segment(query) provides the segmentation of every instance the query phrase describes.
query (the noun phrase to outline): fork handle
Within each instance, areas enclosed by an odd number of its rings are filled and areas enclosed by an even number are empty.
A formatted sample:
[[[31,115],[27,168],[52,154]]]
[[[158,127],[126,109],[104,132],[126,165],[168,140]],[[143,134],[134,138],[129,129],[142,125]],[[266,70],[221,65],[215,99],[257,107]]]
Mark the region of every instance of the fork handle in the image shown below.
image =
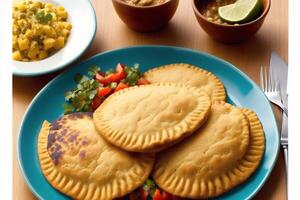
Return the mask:
[[[282,145],[282,146],[284,153],[285,164],[286,178],[286,199],[288,199],[288,145]]]

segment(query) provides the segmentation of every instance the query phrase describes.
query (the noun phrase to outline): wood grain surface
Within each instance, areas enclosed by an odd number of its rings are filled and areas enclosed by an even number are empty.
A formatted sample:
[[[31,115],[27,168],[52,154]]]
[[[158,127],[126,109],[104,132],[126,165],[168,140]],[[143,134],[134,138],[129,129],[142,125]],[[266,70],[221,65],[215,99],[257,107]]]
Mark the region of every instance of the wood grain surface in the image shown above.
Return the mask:
[[[191,0],[181,0],[177,12],[167,27],[158,32],[152,33],[138,33],[131,30],[119,19],[114,10],[111,1],[107,0],[92,0],[96,13],[98,22],[98,28],[96,36],[91,46],[87,51],[76,63],[98,53],[112,49],[135,45],[154,44],[180,46],[200,50],[214,55],[229,61],[243,71],[257,83],[259,83],[259,70],[260,66],[269,66],[270,55],[271,51],[275,51],[287,61],[288,59],[288,1],[283,1],[273,0],[270,11],[263,26],[256,36],[243,43],[230,45],[221,44],[211,39],[201,28],[198,24],[192,10]],[[27,107],[30,102],[39,90],[54,77],[63,71],[52,74],[38,77],[29,78],[17,77],[13,77],[13,118],[14,122],[13,133],[13,200],[28,200],[35,199],[25,182],[21,174],[17,160],[16,149],[17,136],[22,118]],[[257,200],[282,200],[286,199],[284,165],[282,152],[280,152],[279,158],[269,179],[254,199]],[[277,109],[278,123],[280,120],[279,112]],[[73,67],[74,63],[68,67]],[[81,19],[84,20],[84,15]]]

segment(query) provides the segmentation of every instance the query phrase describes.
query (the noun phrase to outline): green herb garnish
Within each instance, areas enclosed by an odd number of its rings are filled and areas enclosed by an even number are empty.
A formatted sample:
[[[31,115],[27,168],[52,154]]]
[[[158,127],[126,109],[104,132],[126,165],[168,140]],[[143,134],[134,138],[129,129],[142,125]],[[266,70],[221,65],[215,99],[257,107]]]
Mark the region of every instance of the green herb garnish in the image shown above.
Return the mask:
[[[45,11],[41,11],[37,13],[36,14],[36,19],[41,23],[45,24],[52,20],[53,17],[52,16],[50,13],[46,14]]]
[[[139,65],[137,64],[135,64],[134,67],[125,67],[126,76],[125,81],[131,86],[137,85],[136,84],[138,80],[142,75],[139,69]]]
[[[89,70],[88,74],[92,77],[96,75],[99,71],[101,71],[100,67],[96,66],[92,66],[88,68],[90,69]]]
[[[108,83],[110,84],[108,85],[111,89],[115,89],[116,88],[118,84],[115,82],[110,82],[112,83]]]
[[[143,190],[148,191],[149,191],[150,194],[152,198],[153,197],[155,192],[157,188],[157,187],[153,180],[149,179],[147,179],[145,183],[143,185]]]
[[[67,114],[75,112],[91,112],[92,110],[91,103],[97,94],[98,90],[98,89],[101,85],[92,77],[79,74],[77,74],[74,78],[74,79],[77,84],[76,88],[72,90],[65,93],[65,98],[66,102],[63,106],[64,110],[64,114]],[[94,73],[96,68],[92,67],[89,72],[88,74],[90,75]]]

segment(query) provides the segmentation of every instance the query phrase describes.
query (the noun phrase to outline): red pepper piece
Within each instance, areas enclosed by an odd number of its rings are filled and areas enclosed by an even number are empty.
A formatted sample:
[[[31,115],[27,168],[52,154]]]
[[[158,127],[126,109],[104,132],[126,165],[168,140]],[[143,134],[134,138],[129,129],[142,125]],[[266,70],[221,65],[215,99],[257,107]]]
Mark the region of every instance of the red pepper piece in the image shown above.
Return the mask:
[[[141,77],[141,78],[138,79],[137,84],[137,85],[141,85],[150,84],[150,82],[146,79]]]
[[[103,88],[99,88],[98,91],[98,96],[101,97],[105,97],[109,95],[112,91],[113,90],[109,87],[105,87]]]
[[[122,82],[120,82],[114,90],[114,92],[117,92],[118,91],[129,87],[129,85]]]

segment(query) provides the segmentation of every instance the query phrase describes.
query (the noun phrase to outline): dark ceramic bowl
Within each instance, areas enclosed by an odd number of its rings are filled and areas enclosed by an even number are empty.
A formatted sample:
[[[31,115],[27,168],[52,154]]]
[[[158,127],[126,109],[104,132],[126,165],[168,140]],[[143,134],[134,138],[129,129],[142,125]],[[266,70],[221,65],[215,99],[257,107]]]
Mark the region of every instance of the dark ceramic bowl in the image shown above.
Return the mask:
[[[271,0],[262,0],[263,8],[262,14],[256,19],[250,22],[238,25],[239,26],[229,25],[223,25],[206,20],[208,19],[200,13],[201,3],[203,3],[203,1],[199,0],[192,0],[193,7],[195,15],[198,21],[201,26],[210,36],[218,41],[225,43],[235,43],[240,42],[252,36],[259,30],[263,23],[267,14],[269,11],[271,3]]]
[[[132,29],[136,31],[143,32],[148,32],[155,31],[165,26],[170,20],[173,16],[178,6],[179,0],[169,0],[164,3],[153,6],[136,6],[130,5],[121,0],[112,0],[115,9],[118,15],[124,23],[128,25]]]

